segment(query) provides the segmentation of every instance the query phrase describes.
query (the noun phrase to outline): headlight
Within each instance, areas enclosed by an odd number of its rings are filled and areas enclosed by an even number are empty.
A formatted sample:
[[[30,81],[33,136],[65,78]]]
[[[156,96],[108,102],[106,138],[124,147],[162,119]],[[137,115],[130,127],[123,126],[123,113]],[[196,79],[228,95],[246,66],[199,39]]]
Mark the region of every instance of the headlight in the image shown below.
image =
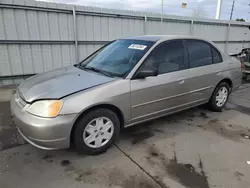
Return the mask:
[[[28,106],[27,112],[28,112],[34,115],[42,117],[56,117],[59,113],[62,107],[63,103],[62,101],[58,100],[42,100],[44,101],[40,101],[34,102],[29,108]]]

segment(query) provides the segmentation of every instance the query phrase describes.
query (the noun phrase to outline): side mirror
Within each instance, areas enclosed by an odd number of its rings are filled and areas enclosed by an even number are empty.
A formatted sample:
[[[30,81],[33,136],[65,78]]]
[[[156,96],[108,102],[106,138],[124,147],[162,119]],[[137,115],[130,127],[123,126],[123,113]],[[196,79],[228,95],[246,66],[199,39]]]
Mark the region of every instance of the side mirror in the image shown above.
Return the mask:
[[[153,68],[147,68],[149,67],[145,68],[144,68],[140,70],[139,71],[136,76],[137,79],[142,79],[147,77],[156,76],[158,75],[158,71],[157,69],[152,67]]]

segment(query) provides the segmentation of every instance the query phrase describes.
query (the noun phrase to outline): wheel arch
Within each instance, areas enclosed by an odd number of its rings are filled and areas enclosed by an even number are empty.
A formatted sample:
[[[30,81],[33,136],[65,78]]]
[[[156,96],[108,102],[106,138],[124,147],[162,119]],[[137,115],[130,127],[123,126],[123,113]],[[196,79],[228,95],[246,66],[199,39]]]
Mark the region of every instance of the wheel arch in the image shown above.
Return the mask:
[[[215,88],[220,84],[224,82],[228,84],[230,88],[230,93],[233,87],[233,83],[231,79],[229,78],[225,78],[223,79],[217,84]]]
[[[73,133],[76,127],[77,122],[81,119],[84,115],[93,110],[102,108],[110,110],[114,112],[117,116],[120,122],[120,128],[123,128],[124,126],[124,116],[121,110],[116,106],[112,104],[97,104],[99,105],[92,106],[88,108],[81,112],[79,116],[77,117],[71,130],[70,137],[70,143],[72,146],[73,142]]]
[[[224,82],[228,84],[230,88],[230,93],[232,91],[233,85],[232,80],[229,78],[225,78],[221,80],[214,88],[212,93],[210,97],[210,101],[215,91],[219,84],[223,83]]]

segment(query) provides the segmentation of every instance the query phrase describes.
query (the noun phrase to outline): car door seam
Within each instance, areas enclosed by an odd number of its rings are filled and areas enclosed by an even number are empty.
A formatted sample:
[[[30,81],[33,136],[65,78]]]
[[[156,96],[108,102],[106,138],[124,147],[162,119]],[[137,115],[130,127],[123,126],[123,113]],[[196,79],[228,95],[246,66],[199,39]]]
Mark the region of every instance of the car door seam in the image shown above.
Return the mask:
[[[172,96],[159,99],[147,102],[131,106],[133,107],[131,108],[136,108],[147,105],[155,103],[162,101],[167,100],[174,98],[179,97],[193,93],[201,91],[212,88],[214,86],[208,86],[206,87],[194,90],[184,93],[176,95],[174,95]]]

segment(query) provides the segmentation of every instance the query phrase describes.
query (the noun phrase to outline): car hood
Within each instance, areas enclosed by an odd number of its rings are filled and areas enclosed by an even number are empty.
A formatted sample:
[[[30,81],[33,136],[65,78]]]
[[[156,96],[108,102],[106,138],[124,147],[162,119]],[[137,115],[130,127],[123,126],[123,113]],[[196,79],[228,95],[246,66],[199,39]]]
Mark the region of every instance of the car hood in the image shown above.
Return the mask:
[[[82,70],[73,66],[72,67],[62,68],[51,71],[44,73],[39,74],[28,79],[21,84],[18,89],[23,98],[28,102],[30,102],[41,99],[56,99],[61,98],[67,95],[99,85],[113,81],[118,78],[113,78],[102,75],[94,72]]]

